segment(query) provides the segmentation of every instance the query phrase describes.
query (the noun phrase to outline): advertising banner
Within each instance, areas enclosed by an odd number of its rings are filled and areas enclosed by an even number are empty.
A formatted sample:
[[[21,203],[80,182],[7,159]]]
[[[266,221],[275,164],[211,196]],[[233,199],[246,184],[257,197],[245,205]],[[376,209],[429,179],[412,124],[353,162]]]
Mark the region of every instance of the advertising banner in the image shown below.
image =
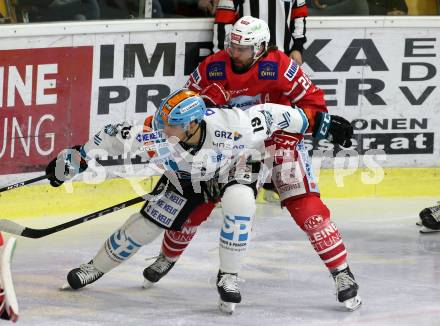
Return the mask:
[[[107,124],[133,120],[143,121],[146,115],[153,114],[164,97],[172,90],[184,85],[189,75],[201,60],[211,53],[212,32],[206,23],[196,22],[190,24],[190,29],[184,31],[179,22],[160,24],[148,21],[125,23],[90,23],[86,26],[72,25],[75,29],[60,36],[47,26],[41,28],[40,37],[36,26],[27,36],[15,37],[3,37],[0,46],[0,174],[42,170],[45,165],[60,149],[84,142]],[[440,121],[440,78],[439,73],[440,27],[411,27],[411,22],[398,28],[374,26],[370,23],[363,26],[347,28],[344,19],[333,20],[330,28],[312,27],[308,29],[303,68],[324,92],[330,114],[340,115],[352,122],[355,130],[354,144],[350,152],[358,155],[362,167],[364,158],[381,151],[387,158],[379,163],[387,167],[419,167],[440,165],[439,127]],[[313,156],[346,155],[325,140],[317,142],[307,138],[306,145]],[[103,157],[103,165],[121,164],[120,158]]]
[[[81,143],[87,140],[90,120],[90,105],[92,74],[92,62],[93,46],[68,47],[0,50],[0,174],[39,171],[44,169],[49,159],[55,156],[61,150],[75,143]]]
[[[438,166],[440,154],[438,126],[440,122],[440,76],[439,71],[440,29],[409,28],[404,30],[397,28],[361,28],[348,30],[334,29],[309,29],[308,40],[304,54],[305,63],[303,67],[318,86],[324,90],[329,112],[343,116],[352,122],[355,132],[356,143],[353,147],[361,156],[376,149],[383,150],[386,154],[386,161],[381,163],[386,166]],[[315,149],[331,149],[333,145],[324,142],[315,145]]]

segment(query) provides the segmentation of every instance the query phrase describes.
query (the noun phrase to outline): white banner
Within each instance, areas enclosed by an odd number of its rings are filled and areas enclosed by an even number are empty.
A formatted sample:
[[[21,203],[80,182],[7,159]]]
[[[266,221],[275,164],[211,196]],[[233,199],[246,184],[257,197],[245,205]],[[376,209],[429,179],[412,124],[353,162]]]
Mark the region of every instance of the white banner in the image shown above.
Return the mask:
[[[308,31],[308,40],[304,54],[305,63],[303,67],[315,83],[325,91],[328,106],[330,113],[341,115],[352,121],[358,143],[356,148],[361,155],[370,149],[382,149],[388,154],[384,166],[440,166],[439,134],[440,118],[440,76],[439,72],[440,28],[360,28],[347,30],[335,29],[313,29]]]

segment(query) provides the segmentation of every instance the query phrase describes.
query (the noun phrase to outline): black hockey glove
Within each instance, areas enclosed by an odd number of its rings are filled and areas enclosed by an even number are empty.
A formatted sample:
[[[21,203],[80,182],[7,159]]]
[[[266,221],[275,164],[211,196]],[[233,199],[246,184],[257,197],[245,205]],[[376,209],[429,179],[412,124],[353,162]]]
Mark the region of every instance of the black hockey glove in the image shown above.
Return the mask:
[[[423,225],[427,228],[434,230],[440,230],[440,206],[433,206],[435,207],[431,207],[423,209],[419,214],[420,217]]]
[[[335,115],[331,115],[327,113],[322,112],[318,112],[316,117],[316,121],[313,133],[312,134],[314,138],[319,139],[326,139],[331,142],[340,145],[344,147],[348,147],[352,146],[353,128],[347,120],[342,117]]]
[[[86,170],[88,166],[86,161],[81,154],[81,146],[77,145],[72,148],[61,151],[56,158],[55,158],[47,165],[46,169],[46,173],[50,182],[51,186],[58,187],[62,185],[65,181],[69,180],[79,173],[80,173]]]

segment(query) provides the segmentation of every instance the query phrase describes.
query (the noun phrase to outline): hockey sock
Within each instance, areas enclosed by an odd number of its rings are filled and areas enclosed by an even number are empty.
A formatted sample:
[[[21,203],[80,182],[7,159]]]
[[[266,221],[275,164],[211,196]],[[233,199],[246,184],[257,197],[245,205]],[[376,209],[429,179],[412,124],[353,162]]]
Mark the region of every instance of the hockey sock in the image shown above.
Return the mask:
[[[346,261],[347,253],[341,236],[335,224],[330,219],[330,212],[318,196],[310,195],[298,198],[291,198],[285,201],[285,205],[296,222],[307,235],[312,245],[324,263],[330,270],[342,265]]]
[[[183,225],[181,230],[177,231],[169,230],[165,231],[161,249],[162,254],[167,257],[170,261],[177,261],[186,248],[189,244],[193,238],[197,231],[197,227],[204,221],[208,218],[215,206],[215,204],[211,202],[200,204],[191,214]]]
[[[135,254],[140,248],[142,246],[151,242],[160,235],[163,229],[149,221],[139,213],[135,213],[123,224],[121,228],[114,232],[106,241],[95,257],[93,259],[93,265],[101,272],[106,273]]]
[[[220,271],[228,273],[239,273],[250,239],[252,223],[256,208],[254,193],[250,187],[240,184],[236,184],[228,187],[225,192],[222,199],[222,207],[224,218],[224,223],[220,235],[220,244],[219,248],[220,258]]]

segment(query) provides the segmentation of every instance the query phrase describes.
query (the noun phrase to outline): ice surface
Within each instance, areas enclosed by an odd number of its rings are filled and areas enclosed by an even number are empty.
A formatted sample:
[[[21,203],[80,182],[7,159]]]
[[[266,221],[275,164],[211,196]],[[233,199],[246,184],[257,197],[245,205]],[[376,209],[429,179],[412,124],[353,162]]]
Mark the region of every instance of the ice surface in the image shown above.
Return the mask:
[[[127,209],[41,239],[19,238],[12,268],[21,313],[19,324],[24,325],[206,325],[318,325],[322,326],[339,325],[440,325],[440,233],[420,235],[416,223],[419,210],[436,202],[437,198],[407,198],[379,199],[343,199],[326,201],[348,247],[350,266],[360,285],[363,306],[355,312],[347,312],[335,299],[333,281],[303,233],[284,210],[273,204],[259,205],[252,240],[241,276],[246,281],[240,285],[243,299],[232,316],[222,315],[217,308],[218,295],[214,285],[218,267],[218,237],[221,218],[219,210],[201,227],[195,239],[172,271],[150,290],[141,289],[142,271],[151,261],[145,261],[146,257],[155,256],[159,251],[161,239],[144,248],[130,260],[109,273],[92,285],[78,291],[59,291],[69,270],[91,259],[104,241],[134,210]],[[64,218],[24,219],[16,221],[29,227],[48,227],[76,217]]]

